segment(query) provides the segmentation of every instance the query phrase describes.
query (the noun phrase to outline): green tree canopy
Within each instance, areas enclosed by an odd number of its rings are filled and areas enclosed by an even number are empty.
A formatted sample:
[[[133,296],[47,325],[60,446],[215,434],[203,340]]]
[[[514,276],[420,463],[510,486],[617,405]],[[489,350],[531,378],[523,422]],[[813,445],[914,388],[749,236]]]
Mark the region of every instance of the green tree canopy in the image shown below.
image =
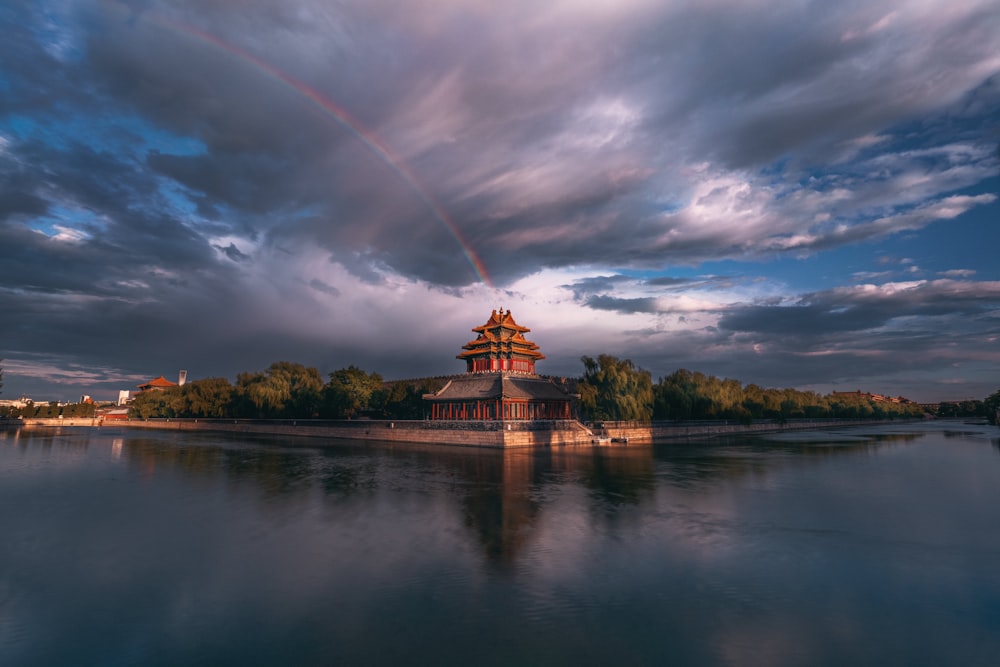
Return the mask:
[[[329,381],[324,389],[322,415],[332,418],[345,418],[349,419],[356,416],[361,412],[379,406],[372,406],[373,398],[378,398],[381,393],[383,381],[380,375],[376,373],[369,373],[352,365],[330,373]]]
[[[989,421],[996,425],[1000,425],[1000,390],[997,390],[983,401],[984,410]]]
[[[596,360],[587,356],[580,358],[584,365],[584,374],[578,387],[581,408],[594,420],[636,421],[649,422],[652,416],[653,403],[652,382],[650,373],[635,366],[631,360],[601,354]]]
[[[183,387],[170,387],[163,390],[152,390],[141,392],[134,397],[129,407],[129,413],[130,417],[142,419],[163,418],[185,417],[185,400],[183,394]]]
[[[382,407],[385,417],[391,419],[422,419],[425,414],[426,406],[423,395],[439,391],[446,381],[441,378],[423,378],[415,380],[389,382],[384,388],[384,399]]]
[[[181,389],[185,399],[184,416],[198,418],[218,418],[230,416],[232,408],[234,389],[230,382],[224,378],[209,378],[193,381],[184,385]]]
[[[283,361],[273,363],[265,372],[244,373],[238,374],[235,392],[235,408],[241,415],[262,418],[309,418],[316,415],[320,407],[323,384],[318,369],[305,367],[301,364]]]
[[[871,395],[858,392],[844,392],[822,396],[814,392],[794,389],[762,388],[754,384],[742,386],[738,380],[724,379],[683,369],[661,378],[654,388],[654,420],[711,419],[737,419],[746,423],[756,419],[772,419],[779,420],[809,418],[877,418],[881,419],[920,417],[924,411],[917,404],[877,399]]]

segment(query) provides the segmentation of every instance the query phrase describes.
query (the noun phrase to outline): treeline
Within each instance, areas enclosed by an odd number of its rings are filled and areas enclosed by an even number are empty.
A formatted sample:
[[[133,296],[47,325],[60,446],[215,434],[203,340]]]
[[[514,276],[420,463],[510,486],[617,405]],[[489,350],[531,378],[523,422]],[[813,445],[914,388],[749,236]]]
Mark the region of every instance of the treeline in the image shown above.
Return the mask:
[[[330,373],[325,383],[317,369],[283,361],[274,363],[264,371],[238,374],[235,385],[223,377],[197,380],[161,391],[149,391],[137,395],[131,404],[129,415],[133,418],[181,418],[350,419],[363,416],[390,419],[423,419],[423,394],[437,391],[444,383],[438,378],[386,383],[378,373],[369,373],[352,365]]]
[[[882,419],[920,417],[925,409],[917,404],[873,400],[870,395],[858,393],[817,394],[806,390],[766,388],[681,369],[653,383],[651,374],[628,360],[604,354],[596,358],[582,357],[584,373],[576,382],[581,418],[593,420],[637,421],[666,420],[738,420],[746,423],[761,419],[841,418]],[[130,405],[130,418],[222,418],[349,419],[363,417],[404,420],[425,418],[426,408],[422,395],[438,391],[448,379],[441,377],[385,382],[378,373],[369,373],[352,365],[329,374],[325,382],[317,369],[282,360],[263,371],[238,374],[235,384],[222,377],[196,380],[177,387],[138,394]],[[939,417],[985,417],[995,424],[1000,423],[1000,389],[985,399],[942,403],[926,410]],[[90,403],[68,404],[45,403],[18,408],[0,409],[0,416],[45,418],[94,416],[95,406]]]
[[[746,422],[759,419],[773,419],[777,420],[831,418],[860,419],[888,419],[921,417],[925,411],[916,403],[897,403],[875,399],[864,393],[834,393],[826,395],[789,388],[762,388],[755,384],[743,385],[737,380],[719,378],[681,369],[661,379],[655,387],[653,411],[654,419],[732,419]]]
[[[854,393],[821,395],[810,391],[768,388],[681,369],[653,383],[651,373],[635,366],[631,360],[602,355],[595,359],[583,356],[584,374],[578,386],[583,416],[595,420],[637,421],[664,420],[737,420],[746,423],[761,419],[781,420],[811,418],[889,419],[919,417],[923,415],[923,408],[913,403],[896,403],[873,400],[869,395]]]
[[[1000,426],[1000,389],[992,394],[983,401],[983,411],[990,423]]]
[[[36,418],[41,419],[62,418],[91,418],[95,416],[96,406],[91,402],[69,403],[61,405],[55,401],[46,403],[29,403],[23,407],[18,408],[14,407],[0,408],[0,417],[21,418],[25,419]]]

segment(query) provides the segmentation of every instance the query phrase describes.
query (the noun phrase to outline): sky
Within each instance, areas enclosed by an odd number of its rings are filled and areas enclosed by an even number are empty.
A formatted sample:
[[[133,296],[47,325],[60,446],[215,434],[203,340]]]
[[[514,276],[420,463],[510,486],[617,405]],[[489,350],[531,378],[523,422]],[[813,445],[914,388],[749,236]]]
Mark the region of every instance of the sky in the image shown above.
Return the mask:
[[[551,2],[428,0],[6,0],[0,7],[0,348],[4,400],[25,394],[39,400],[109,399],[155,376],[228,377],[288,360],[329,372],[353,364],[390,380],[464,372],[457,355],[495,308],[509,309],[545,355],[539,373],[578,377],[583,354],[625,356],[658,378],[682,368],[768,387],[885,393],[923,402],[984,398],[1000,387],[1000,12],[995,0],[805,2],[792,0],[555,0]]]

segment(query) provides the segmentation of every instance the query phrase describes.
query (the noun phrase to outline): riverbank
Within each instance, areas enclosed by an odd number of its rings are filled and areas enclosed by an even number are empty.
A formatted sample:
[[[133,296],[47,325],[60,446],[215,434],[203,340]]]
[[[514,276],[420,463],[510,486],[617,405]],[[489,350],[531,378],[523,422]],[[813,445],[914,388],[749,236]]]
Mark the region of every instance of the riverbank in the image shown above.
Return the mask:
[[[299,436],[356,441],[430,444],[499,449],[583,445],[643,445],[662,441],[735,435],[759,434],[886,423],[872,420],[829,419],[776,421],[764,420],[747,424],[723,421],[699,422],[655,422],[648,424],[609,422],[585,425],[575,420],[529,421],[483,421],[273,420],[205,419],[104,420],[93,419],[27,419],[15,424],[27,429],[45,429],[71,427],[93,427],[184,431],[209,431],[246,434]]]

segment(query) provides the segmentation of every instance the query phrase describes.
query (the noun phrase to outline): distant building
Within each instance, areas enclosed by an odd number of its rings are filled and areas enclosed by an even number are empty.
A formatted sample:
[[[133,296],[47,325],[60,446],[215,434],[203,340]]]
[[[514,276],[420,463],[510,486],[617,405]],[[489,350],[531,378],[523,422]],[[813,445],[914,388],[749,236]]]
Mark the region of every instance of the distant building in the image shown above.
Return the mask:
[[[114,407],[110,408],[97,409],[96,416],[105,421],[123,421],[129,419],[129,409],[126,407]]]
[[[117,406],[123,406],[127,404],[130,398],[130,390],[120,390],[117,402]]]
[[[463,346],[457,358],[466,362],[467,374],[452,377],[439,392],[424,395],[424,400],[430,404],[430,419],[435,420],[556,420],[571,419],[571,404],[574,397],[567,386],[539,376],[535,372],[535,362],[544,358],[537,345],[523,336],[531,330],[516,323],[509,310],[505,311],[493,311],[485,324],[471,329],[479,336]]]
[[[908,404],[914,402],[902,396],[894,397],[866,392],[862,392],[858,390],[851,392],[839,392],[835,391],[830,394],[833,396],[849,396],[860,397],[875,402],[886,402],[898,404]]]
[[[140,394],[149,391],[161,391],[165,389],[178,386],[178,384],[170,381],[162,376],[160,376],[136,387]]]
[[[21,409],[30,405],[34,404],[33,399],[22,395],[19,399],[6,399],[0,400],[0,407],[5,407],[17,409]]]

